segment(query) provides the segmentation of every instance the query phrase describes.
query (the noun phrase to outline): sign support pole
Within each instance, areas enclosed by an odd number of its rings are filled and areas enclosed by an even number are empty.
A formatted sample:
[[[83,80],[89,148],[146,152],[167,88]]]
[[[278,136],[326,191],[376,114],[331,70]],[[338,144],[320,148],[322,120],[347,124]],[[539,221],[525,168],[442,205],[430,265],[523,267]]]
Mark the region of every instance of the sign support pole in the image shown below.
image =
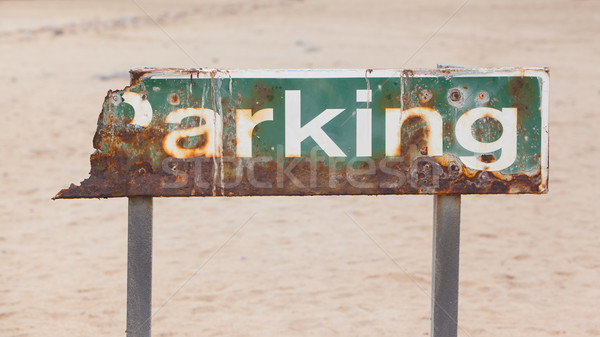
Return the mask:
[[[431,324],[431,337],[456,337],[458,324],[458,301],[459,267],[460,221],[461,195],[457,194],[434,195],[434,214],[432,283]]]
[[[126,337],[151,337],[151,302],[152,268],[153,202],[152,197],[128,197],[128,239],[127,272],[127,316]]]

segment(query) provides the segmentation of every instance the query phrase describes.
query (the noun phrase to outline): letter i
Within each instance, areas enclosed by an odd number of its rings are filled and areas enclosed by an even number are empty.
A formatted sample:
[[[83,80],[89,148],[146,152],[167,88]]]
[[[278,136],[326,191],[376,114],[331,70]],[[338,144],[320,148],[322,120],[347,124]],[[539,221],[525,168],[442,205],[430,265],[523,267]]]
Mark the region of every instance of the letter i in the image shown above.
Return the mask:
[[[372,154],[372,109],[368,108],[360,108],[356,110],[356,157],[370,157]],[[372,100],[372,90],[356,90],[356,100],[358,103],[367,102],[367,107]]]

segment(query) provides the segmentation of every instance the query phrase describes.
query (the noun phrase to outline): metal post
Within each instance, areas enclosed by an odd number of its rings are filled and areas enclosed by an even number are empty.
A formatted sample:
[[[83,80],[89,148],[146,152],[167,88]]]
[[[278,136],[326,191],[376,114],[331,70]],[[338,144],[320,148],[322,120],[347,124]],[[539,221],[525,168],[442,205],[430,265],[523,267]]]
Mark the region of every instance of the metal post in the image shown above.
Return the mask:
[[[431,322],[431,337],[456,337],[458,324],[458,300],[459,266],[460,221],[461,194],[451,195],[434,195],[434,215],[432,287]]]
[[[152,273],[152,219],[153,202],[152,197],[128,197],[128,242],[127,285],[127,318],[126,337],[151,337],[151,295]]]

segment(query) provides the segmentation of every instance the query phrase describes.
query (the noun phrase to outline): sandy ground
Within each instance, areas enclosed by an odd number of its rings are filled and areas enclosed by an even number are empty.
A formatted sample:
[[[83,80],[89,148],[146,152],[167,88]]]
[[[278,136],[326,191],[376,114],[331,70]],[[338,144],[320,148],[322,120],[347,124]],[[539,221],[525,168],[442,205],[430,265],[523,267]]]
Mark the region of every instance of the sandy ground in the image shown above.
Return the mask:
[[[50,201],[58,190],[87,177],[97,117],[106,91],[128,85],[127,71],[131,65],[238,68],[378,68],[435,67],[436,63],[456,63],[471,67],[548,66],[551,70],[550,129],[550,194],[539,196],[467,196],[463,198],[459,323],[459,336],[600,336],[600,272],[599,183],[600,147],[598,143],[600,86],[600,2],[595,0],[426,1],[288,0],[232,1],[71,1],[0,1],[0,254],[0,336],[125,336],[127,199]],[[390,196],[386,197],[179,198],[155,200],[153,335],[161,336],[429,336],[432,215],[432,196]],[[350,214],[381,247],[377,246],[346,214]]]

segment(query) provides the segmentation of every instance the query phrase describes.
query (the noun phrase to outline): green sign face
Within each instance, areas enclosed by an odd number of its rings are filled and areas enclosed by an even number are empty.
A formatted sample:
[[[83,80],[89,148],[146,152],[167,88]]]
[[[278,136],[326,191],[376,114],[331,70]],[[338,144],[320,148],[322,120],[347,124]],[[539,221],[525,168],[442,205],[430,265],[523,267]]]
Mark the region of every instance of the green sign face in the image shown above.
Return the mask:
[[[132,85],[120,91],[110,91],[105,100],[94,140],[96,151],[91,157],[91,178],[58,194],[59,198],[129,196],[158,196],[370,194],[517,193],[541,193],[547,191],[548,147],[548,75],[545,69],[346,70],[273,70],[239,71],[137,68],[132,71]]]

